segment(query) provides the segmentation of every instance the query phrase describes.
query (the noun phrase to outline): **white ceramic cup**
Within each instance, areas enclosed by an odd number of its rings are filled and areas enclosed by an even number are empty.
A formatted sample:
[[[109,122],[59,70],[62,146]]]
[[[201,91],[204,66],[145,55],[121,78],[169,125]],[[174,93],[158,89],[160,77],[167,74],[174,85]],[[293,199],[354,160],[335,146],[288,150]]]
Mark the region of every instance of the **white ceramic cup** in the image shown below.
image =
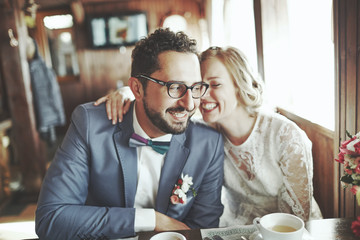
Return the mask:
[[[304,229],[304,225],[305,227],[304,221],[300,218],[294,215],[285,213],[271,213],[273,214],[268,214],[262,217],[258,217],[253,220],[253,224],[257,227],[262,236],[263,240],[302,240]],[[291,227],[293,231],[287,232],[283,232],[275,231],[280,228],[282,230],[290,230]],[[275,227],[276,230],[272,229]]]
[[[163,233],[159,233],[150,238],[150,240],[186,240],[185,236],[179,233],[175,232],[161,232]]]

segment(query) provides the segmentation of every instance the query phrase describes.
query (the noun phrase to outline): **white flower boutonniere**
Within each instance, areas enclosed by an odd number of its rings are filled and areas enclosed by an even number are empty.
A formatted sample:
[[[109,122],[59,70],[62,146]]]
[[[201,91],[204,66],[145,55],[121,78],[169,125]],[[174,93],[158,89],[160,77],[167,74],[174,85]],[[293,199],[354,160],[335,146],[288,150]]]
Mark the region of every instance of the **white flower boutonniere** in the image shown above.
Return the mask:
[[[179,178],[172,192],[172,194],[170,198],[172,204],[180,204],[178,203],[185,204],[187,200],[187,198],[186,193],[191,189],[193,193],[194,198],[197,194],[194,188],[191,188],[192,184],[193,186],[192,178],[186,174],[185,177],[182,173],[180,180]]]

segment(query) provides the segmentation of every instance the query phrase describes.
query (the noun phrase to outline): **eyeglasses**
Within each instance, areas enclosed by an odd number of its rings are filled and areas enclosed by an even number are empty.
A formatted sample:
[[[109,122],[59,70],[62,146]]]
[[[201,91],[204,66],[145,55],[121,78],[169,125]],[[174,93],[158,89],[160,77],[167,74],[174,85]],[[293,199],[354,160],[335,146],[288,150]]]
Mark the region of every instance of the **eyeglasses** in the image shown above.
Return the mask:
[[[168,94],[171,98],[178,99],[182,97],[186,94],[187,90],[190,89],[192,93],[192,98],[197,99],[203,96],[209,87],[209,84],[201,82],[197,83],[196,83],[191,86],[190,87],[185,84],[181,82],[166,82],[144,75],[137,75],[136,78],[142,78],[159,84],[163,86],[167,86]]]

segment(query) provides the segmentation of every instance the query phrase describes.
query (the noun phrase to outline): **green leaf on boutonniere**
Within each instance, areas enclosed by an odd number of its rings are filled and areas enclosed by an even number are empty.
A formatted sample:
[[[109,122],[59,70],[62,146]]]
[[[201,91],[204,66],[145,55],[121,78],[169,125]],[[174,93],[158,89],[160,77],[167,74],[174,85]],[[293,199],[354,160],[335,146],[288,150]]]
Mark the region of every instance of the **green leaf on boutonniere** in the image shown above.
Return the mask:
[[[345,183],[349,183],[349,184],[353,182],[353,180],[351,176],[349,175],[346,175],[342,176],[340,180]]]
[[[197,193],[195,189],[193,188],[191,188],[192,192],[194,197],[196,197]]]

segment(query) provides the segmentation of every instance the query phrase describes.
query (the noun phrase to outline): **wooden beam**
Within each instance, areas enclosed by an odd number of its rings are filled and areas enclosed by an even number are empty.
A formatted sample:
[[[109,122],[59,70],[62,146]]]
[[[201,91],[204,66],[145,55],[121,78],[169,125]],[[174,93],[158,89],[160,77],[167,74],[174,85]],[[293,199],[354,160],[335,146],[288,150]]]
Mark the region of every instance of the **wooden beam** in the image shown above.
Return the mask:
[[[257,53],[258,71],[264,81],[265,81],[264,70],[264,60],[263,43],[262,26],[261,1],[259,0],[254,0],[254,11],[255,25],[256,39]]]

